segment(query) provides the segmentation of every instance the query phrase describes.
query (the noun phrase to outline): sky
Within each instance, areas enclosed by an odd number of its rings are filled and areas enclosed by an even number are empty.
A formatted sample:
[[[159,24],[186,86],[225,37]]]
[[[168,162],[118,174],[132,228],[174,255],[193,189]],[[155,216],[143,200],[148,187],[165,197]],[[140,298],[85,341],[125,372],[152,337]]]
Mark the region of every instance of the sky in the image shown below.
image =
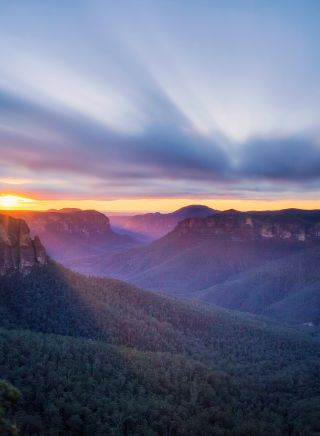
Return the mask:
[[[124,0],[96,1],[0,0],[0,208],[44,209],[52,207],[78,207],[117,212],[172,210],[190,203],[205,204],[220,209],[234,207],[243,210],[290,207],[320,208],[320,2],[316,0],[225,0]]]

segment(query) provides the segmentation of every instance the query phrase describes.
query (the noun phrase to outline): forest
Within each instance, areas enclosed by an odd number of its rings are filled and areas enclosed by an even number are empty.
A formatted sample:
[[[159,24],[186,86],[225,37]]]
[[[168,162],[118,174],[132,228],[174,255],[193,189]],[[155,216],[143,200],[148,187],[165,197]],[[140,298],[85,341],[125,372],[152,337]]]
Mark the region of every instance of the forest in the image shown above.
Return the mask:
[[[6,423],[8,435],[17,431],[23,435],[213,435],[312,435],[320,432],[320,348],[318,344],[292,328],[282,326],[266,319],[175,299],[147,292],[117,280],[88,277],[72,272],[51,261],[47,267],[33,270],[29,275],[4,276],[0,283],[0,376],[18,390],[14,401],[8,407],[4,405],[2,421]]]

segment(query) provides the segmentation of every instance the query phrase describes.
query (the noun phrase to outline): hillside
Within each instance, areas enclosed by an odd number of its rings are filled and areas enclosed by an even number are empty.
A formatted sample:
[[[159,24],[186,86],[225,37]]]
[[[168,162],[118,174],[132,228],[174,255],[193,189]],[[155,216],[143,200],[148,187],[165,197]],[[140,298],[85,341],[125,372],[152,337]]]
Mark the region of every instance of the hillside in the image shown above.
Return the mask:
[[[239,212],[234,210],[219,212],[205,218],[194,218],[181,221],[172,232],[162,238],[147,245],[129,250],[118,255],[88,257],[71,266],[82,273],[114,277],[128,281],[144,288],[168,294],[196,299],[217,304],[229,308],[269,316],[281,321],[318,328],[320,317],[319,287],[320,211],[288,210],[265,212]]]
[[[156,239],[162,237],[174,229],[178,222],[187,218],[200,217],[206,217],[217,212],[213,209],[202,205],[190,205],[169,213],[161,213],[157,212],[131,216],[111,216],[110,218],[112,226],[116,229],[118,229],[123,232],[128,232],[128,234],[140,235],[140,238],[149,238],[149,240]]]
[[[164,295],[149,292],[116,279],[82,276],[46,258],[40,265],[36,259],[23,271],[17,263],[3,272],[0,282],[0,376],[21,392],[21,399],[10,409],[6,427],[14,429],[16,424],[22,435],[31,436],[52,434],[81,435],[97,434],[116,435],[157,435],[170,434],[174,436],[219,434],[228,436],[315,435],[320,431],[319,412],[320,377],[319,372],[320,345],[301,333],[267,319],[192,301],[180,301]],[[304,241],[286,240],[276,237],[275,241],[250,239],[246,236],[247,257],[243,257],[243,240],[220,240],[221,244],[212,244],[213,240],[195,232],[186,233],[183,221],[178,230],[145,248],[152,249],[145,262],[155,262],[166,254],[172,259],[181,251],[191,252],[191,262],[199,255],[199,266],[193,266],[202,273],[201,264],[204,245],[219,260],[216,271],[223,275],[247,265],[256,265],[255,254],[261,252],[260,260],[282,255],[279,266],[289,249],[296,248],[297,264],[300,268],[291,267],[294,274],[288,286],[287,298],[295,297],[289,290],[307,272],[310,300],[314,299],[313,287],[316,283],[319,248],[315,245],[307,249]],[[3,242],[10,235],[8,247],[16,252],[14,241],[33,246],[29,233],[20,232],[27,227],[24,221],[6,217],[7,233],[2,232]],[[313,252],[314,264],[309,263],[305,252]],[[232,258],[232,262],[223,270],[225,260]],[[281,266],[285,272],[292,263]]]
[[[129,284],[118,280],[82,276],[51,262],[48,266],[40,269],[36,268],[28,275],[17,274],[3,277],[0,283],[0,305],[1,313],[0,326],[13,329],[30,329],[41,332],[83,337],[106,341],[150,351],[187,352],[197,358],[208,359],[208,350],[204,351],[201,358],[198,340],[205,340],[213,355],[217,344],[226,339],[226,352],[231,363],[235,345],[228,345],[230,337],[236,337],[242,332],[243,339],[238,338],[238,346],[247,345],[242,348],[254,347],[248,351],[259,350],[259,336],[265,334],[266,320],[240,315],[217,307],[207,310],[205,306],[196,306],[158,294],[145,291]],[[276,324],[275,333],[282,329]],[[270,335],[270,343],[276,339]],[[254,341],[250,347],[247,340]],[[271,334],[273,324],[269,324]],[[245,351],[242,356],[245,360]]]
[[[263,266],[240,274],[222,283],[213,286],[199,293],[198,297],[204,301],[214,303],[232,309],[270,316],[287,322],[304,323],[319,325],[320,321],[320,247],[309,249],[293,254],[279,260],[270,262]]]
[[[262,265],[267,262],[274,260],[318,244],[320,216],[320,211],[293,211],[289,210],[277,212],[261,212],[243,213],[235,211],[229,211],[217,213],[206,218],[195,218],[181,221],[171,233],[149,245],[128,251],[119,255],[85,259],[76,266],[79,271],[92,274],[109,275],[134,283],[145,288],[173,294],[188,293],[206,288],[222,282],[236,274]]]
[[[313,435],[320,428],[317,420],[319,383],[318,365],[320,354],[319,346],[297,333],[265,320],[220,309],[179,302],[168,297],[150,293],[116,280],[83,277],[51,262],[47,267],[35,269],[28,275],[5,276],[0,285],[1,330],[0,335],[0,368],[2,376],[19,388],[23,395],[16,416],[17,423],[27,436],[61,431],[65,434],[100,434],[111,428],[114,434],[162,434],[169,429],[172,435],[206,435],[212,432],[230,435],[304,434]],[[26,329],[40,333],[29,333]]]
[[[224,407],[225,401],[233,401],[233,407],[239,407],[239,417],[244,415],[245,402],[249,394],[246,390],[239,397],[239,388],[230,377],[225,374],[187,358],[164,353],[145,353],[122,347],[116,347],[100,342],[53,335],[36,334],[25,331],[11,331],[0,329],[0,370],[2,375],[9,379],[21,389],[22,397],[16,408],[15,421],[22,435],[66,434],[71,435],[147,434],[162,435],[168,431],[175,435],[194,434],[205,435],[209,430],[223,432],[228,419],[230,430],[239,424]],[[257,425],[257,413],[252,413],[252,422],[242,424],[243,432]],[[210,403],[217,400],[216,410],[211,410]],[[15,342],[15,351],[11,348]],[[177,404],[181,405],[177,411]]]
[[[290,362],[290,351],[282,352],[282,369],[275,370],[264,360],[264,369],[268,372],[257,383],[251,378],[234,376],[209,365],[205,365],[185,356],[169,353],[143,352],[123,347],[112,346],[102,342],[53,335],[0,329],[0,373],[17,386],[23,394],[13,417],[22,435],[66,434],[73,435],[84,434],[162,435],[168,432],[173,435],[205,436],[209,434],[239,435],[316,435],[319,428],[319,381],[316,376],[318,353],[311,345],[296,349],[297,363]],[[302,359],[299,352],[305,353]]]

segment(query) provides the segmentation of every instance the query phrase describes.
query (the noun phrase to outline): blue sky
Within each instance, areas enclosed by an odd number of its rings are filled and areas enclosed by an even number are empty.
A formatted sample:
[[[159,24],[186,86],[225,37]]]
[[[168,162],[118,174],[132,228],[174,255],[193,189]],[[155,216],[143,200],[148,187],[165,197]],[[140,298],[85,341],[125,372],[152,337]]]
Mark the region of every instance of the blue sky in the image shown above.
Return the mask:
[[[320,29],[320,1],[258,1],[163,1],[11,1],[1,0],[0,6],[0,192],[55,199],[98,199],[155,197],[230,198],[316,198],[320,189]]]

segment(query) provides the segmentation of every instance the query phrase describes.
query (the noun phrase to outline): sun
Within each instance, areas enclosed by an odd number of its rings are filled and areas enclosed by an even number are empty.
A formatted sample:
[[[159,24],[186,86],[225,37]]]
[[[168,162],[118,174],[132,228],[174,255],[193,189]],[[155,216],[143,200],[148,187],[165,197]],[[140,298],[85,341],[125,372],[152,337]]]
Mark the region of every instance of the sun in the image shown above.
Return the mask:
[[[14,195],[1,195],[0,198],[0,208],[7,209],[19,208],[19,206],[32,202],[32,200],[27,198]]]

